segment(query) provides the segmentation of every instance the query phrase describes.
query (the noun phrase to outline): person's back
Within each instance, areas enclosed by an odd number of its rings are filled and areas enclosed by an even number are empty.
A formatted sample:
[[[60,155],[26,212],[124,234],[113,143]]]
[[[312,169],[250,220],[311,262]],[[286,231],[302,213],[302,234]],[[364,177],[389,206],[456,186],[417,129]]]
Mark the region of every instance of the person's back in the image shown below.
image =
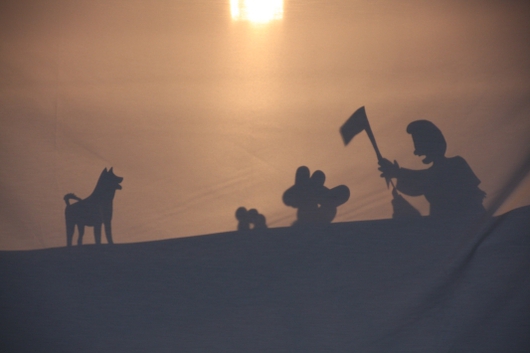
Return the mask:
[[[424,195],[430,204],[430,215],[435,217],[446,216],[467,216],[473,214],[478,214],[484,212],[485,210],[482,204],[485,194],[478,186],[480,182],[467,163],[462,157],[457,156],[450,158],[446,158],[433,166],[427,170],[428,174]]]

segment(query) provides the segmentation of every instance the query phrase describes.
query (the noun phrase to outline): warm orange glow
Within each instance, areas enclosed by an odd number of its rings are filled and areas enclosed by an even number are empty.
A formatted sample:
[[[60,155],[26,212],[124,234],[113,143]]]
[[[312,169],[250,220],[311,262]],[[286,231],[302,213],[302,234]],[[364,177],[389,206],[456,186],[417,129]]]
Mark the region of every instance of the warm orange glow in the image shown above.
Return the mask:
[[[0,11],[0,183],[0,262],[5,250],[27,250],[66,246],[65,194],[72,193],[83,199],[90,195],[102,170],[112,167],[124,180],[113,201],[112,231],[115,243],[143,242],[231,231],[239,226],[234,212],[240,207],[259,210],[270,228],[292,226],[299,211],[283,203],[283,194],[294,182],[299,165],[325,172],[327,188],[345,184],[350,190],[350,200],[339,207],[334,223],[393,218],[393,195],[381,175],[372,143],[364,130],[345,147],[339,129],[359,106],[364,106],[382,156],[406,169],[429,169],[414,152],[414,142],[406,128],[411,121],[423,119],[436,123],[447,141],[447,157],[462,156],[480,181],[479,188],[488,194],[483,204],[488,207],[513,191],[496,215],[530,204],[530,173],[516,189],[515,177],[522,177],[529,153],[530,103],[528,32],[528,6],[522,2],[489,2],[487,7],[477,1],[458,7],[448,1],[419,2],[417,7],[389,1],[383,6],[374,6],[374,2],[346,0],[264,0],[261,4],[247,0],[130,1],[127,6],[107,6],[101,1],[80,1],[64,7],[64,1],[50,0],[36,10],[7,1]],[[430,204],[424,196],[401,195],[424,215],[430,214]],[[85,228],[86,243],[94,244],[93,229]]]
[[[231,0],[231,11],[232,19],[242,21],[249,21],[255,23],[264,23],[283,18],[283,0]]]

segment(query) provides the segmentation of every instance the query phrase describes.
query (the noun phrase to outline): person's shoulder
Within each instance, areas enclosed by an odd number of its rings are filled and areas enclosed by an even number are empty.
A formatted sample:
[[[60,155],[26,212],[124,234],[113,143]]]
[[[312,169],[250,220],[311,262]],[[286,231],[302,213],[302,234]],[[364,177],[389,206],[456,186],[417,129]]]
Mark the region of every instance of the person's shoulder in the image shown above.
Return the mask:
[[[447,158],[448,162],[454,165],[463,166],[468,166],[468,164],[466,160],[463,157],[459,156],[455,156],[453,157]]]
[[[471,179],[476,179],[478,180],[470,166],[464,158],[460,156],[457,156],[449,158],[450,169],[456,172],[467,175]]]

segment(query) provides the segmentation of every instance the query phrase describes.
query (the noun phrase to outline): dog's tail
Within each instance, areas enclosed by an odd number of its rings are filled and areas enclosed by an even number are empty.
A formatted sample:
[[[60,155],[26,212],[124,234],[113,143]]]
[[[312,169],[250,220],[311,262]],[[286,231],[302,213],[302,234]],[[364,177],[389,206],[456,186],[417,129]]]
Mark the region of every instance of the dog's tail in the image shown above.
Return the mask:
[[[77,201],[81,201],[82,199],[78,197],[74,194],[73,193],[69,193],[64,196],[64,198],[63,198],[67,206],[70,206],[70,204],[69,200],[71,199],[75,199]]]

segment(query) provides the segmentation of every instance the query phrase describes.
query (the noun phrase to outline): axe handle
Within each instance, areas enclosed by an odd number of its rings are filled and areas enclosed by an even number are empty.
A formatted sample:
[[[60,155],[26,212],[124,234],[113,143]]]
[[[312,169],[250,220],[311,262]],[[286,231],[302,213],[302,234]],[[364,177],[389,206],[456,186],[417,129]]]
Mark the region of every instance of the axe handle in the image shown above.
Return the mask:
[[[373,146],[377,156],[379,162],[383,159],[376,142],[375,137],[372,131],[368,121],[367,122],[366,132]],[[395,191],[396,188],[393,182],[390,178],[386,178],[385,181],[386,179],[387,189],[389,186],[390,183]]]
[[[383,159],[378,147],[374,136],[370,126],[368,122],[366,129],[366,132],[373,146],[377,156],[379,162],[380,161]]]

